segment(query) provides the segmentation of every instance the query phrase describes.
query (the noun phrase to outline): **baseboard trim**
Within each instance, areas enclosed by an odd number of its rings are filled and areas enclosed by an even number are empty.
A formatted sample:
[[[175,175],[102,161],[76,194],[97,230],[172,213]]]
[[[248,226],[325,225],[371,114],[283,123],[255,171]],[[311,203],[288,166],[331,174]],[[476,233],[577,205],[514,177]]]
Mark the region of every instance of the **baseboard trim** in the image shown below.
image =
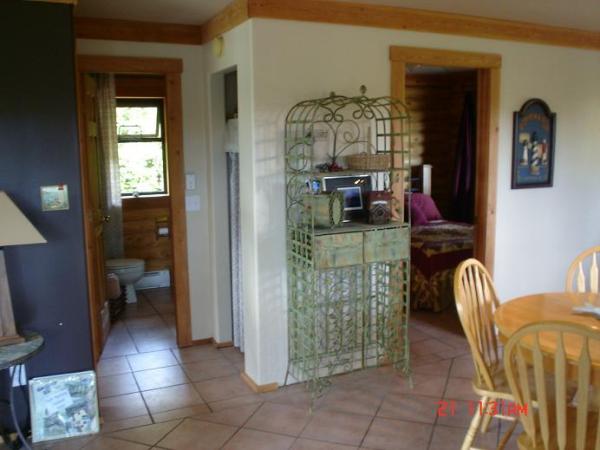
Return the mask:
[[[191,344],[192,346],[205,345],[213,344],[214,343],[214,339],[211,337],[209,338],[192,340]]]
[[[279,386],[278,383],[272,383],[261,385],[256,384],[254,380],[243,371],[242,371],[240,375],[242,380],[256,393],[264,393],[271,392],[277,390]]]
[[[218,342],[217,341],[213,339],[213,345],[218,349],[233,347],[233,343],[232,341],[228,341]]]

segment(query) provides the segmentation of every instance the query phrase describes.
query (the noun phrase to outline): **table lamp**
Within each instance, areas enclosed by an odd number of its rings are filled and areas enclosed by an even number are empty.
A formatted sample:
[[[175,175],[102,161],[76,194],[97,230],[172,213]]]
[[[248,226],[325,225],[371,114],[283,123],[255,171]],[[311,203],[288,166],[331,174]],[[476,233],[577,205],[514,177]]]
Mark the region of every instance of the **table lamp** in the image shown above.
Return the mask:
[[[0,191],[0,346],[23,342],[24,338],[18,335],[16,330],[3,250],[5,246],[45,243],[47,242],[12,201],[4,191]]]

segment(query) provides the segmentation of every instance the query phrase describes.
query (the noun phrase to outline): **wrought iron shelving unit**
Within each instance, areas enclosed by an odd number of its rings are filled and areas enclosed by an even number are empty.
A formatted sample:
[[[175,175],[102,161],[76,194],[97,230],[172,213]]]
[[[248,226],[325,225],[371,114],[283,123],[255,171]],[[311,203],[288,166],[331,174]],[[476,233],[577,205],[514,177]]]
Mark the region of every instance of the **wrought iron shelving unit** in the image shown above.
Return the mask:
[[[360,96],[349,97],[332,94],[328,97],[300,102],[289,110],[285,123],[287,234],[289,363],[286,380],[306,381],[311,392],[318,394],[327,386],[331,375],[383,364],[391,364],[406,375],[410,374],[409,347],[408,343],[410,246],[409,196],[404,195],[410,191],[410,119],[406,105],[390,97],[369,98],[363,85]],[[362,222],[351,222],[335,228],[320,228],[315,226],[315,209],[311,207],[314,180],[320,182],[325,175],[371,175],[372,190],[388,190],[392,192],[392,221],[386,224],[374,225]],[[342,157],[358,153],[389,156],[389,168],[376,170],[345,170],[341,172],[324,173],[322,163],[328,162],[340,163]]]

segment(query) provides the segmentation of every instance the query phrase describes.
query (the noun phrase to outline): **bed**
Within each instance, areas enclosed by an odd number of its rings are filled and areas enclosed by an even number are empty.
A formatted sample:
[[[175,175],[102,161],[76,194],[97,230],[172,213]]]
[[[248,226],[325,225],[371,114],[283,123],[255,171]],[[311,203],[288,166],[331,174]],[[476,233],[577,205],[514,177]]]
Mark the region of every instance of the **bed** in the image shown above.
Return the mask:
[[[459,263],[473,256],[473,225],[469,224],[444,220],[431,197],[421,192],[413,192],[411,200],[411,219],[412,223],[411,240],[411,309],[425,309],[437,312],[443,310],[454,302],[453,289],[453,282],[454,272]]]

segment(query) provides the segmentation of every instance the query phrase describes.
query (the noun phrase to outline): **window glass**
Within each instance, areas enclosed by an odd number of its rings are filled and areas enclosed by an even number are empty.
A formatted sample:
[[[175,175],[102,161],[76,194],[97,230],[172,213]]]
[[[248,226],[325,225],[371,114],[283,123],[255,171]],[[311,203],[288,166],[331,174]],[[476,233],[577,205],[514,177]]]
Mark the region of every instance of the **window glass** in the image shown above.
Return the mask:
[[[159,110],[157,106],[117,106],[117,129],[119,137],[136,137],[140,136],[147,137],[154,137],[161,138],[161,133],[159,115]]]
[[[148,194],[157,193],[161,193],[165,192],[163,155],[162,142],[128,142],[126,143],[119,143],[119,157],[121,190],[122,194],[128,195],[143,193]]]
[[[117,100],[117,123],[121,194],[123,196],[151,195],[167,193],[165,151],[162,129],[162,100],[142,99],[138,100]]]

